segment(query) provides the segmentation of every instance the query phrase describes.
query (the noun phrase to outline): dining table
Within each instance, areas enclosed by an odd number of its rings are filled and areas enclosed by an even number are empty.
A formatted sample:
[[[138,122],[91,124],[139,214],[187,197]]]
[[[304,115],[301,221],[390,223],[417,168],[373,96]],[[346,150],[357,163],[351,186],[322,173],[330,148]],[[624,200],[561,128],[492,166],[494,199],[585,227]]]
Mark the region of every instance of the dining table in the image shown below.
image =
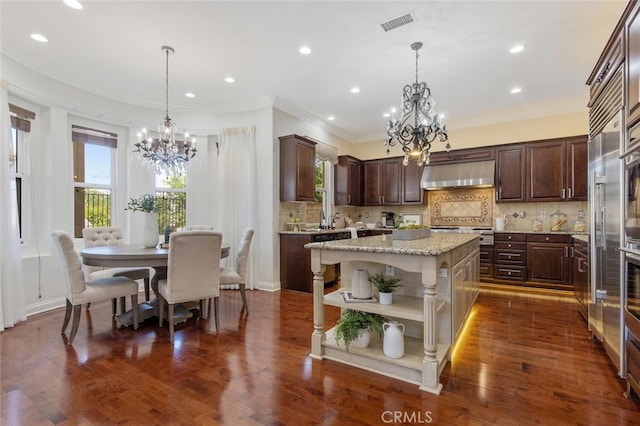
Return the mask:
[[[109,268],[128,267],[149,267],[155,269],[150,285],[155,295],[154,299],[138,304],[138,323],[157,315],[158,281],[166,278],[169,252],[169,248],[160,246],[149,248],[145,247],[141,244],[122,244],[107,246],[98,246],[81,249],[80,254],[83,264],[90,266]],[[189,309],[189,305],[181,304],[174,309],[174,321],[179,322],[185,320],[193,315]],[[133,324],[133,312],[129,310],[117,316],[118,322],[126,326]],[[221,259],[229,256],[230,245],[223,240],[221,250]]]

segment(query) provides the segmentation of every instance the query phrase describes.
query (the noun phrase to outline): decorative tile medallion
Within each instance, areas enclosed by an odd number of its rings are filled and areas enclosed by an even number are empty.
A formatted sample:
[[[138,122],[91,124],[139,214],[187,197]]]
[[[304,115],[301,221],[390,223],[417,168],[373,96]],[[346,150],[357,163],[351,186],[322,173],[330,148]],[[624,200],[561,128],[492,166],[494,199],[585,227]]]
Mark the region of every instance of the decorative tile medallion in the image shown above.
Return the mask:
[[[493,197],[494,189],[488,189],[457,189],[428,192],[428,200],[431,213],[431,225],[438,226],[483,226],[492,227],[493,205]]]

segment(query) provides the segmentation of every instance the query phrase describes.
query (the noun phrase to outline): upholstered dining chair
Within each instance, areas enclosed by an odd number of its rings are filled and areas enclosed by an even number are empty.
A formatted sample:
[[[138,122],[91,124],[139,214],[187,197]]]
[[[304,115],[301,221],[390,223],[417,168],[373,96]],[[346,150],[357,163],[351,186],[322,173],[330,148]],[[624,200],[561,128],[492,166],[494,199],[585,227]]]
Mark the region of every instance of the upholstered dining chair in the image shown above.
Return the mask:
[[[183,231],[198,230],[214,230],[214,227],[209,225],[187,225],[182,228]]]
[[[62,263],[64,274],[66,294],[66,310],[61,333],[65,332],[73,310],[73,319],[71,331],[68,340],[68,344],[72,343],[76,335],[80,321],[81,305],[94,302],[122,297],[131,296],[133,315],[133,325],[136,330],[138,326],[137,303],[138,285],[136,281],[124,276],[103,278],[86,282],[79,254],[75,250],[73,240],[69,234],[63,231],[56,231],[51,234]]]
[[[242,310],[248,314],[248,306],[245,293],[246,281],[246,275],[248,264],[248,260],[249,252],[254,230],[250,228],[246,228],[242,233],[238,247],[237,254],[235,261],[236,265],[232,268],[225,267],[221,268],[220,275],[220,285],[225,285],[238,284],[241,295],[243,304]]]
[[[172,233],[170,238],[166,279],[160,280],[158,284],[158,293],[159,325],[163,326],[164,314],[164,303],[168,303],[168,317],[170,341],[174,342],[174,304],[200,300],[202,318],[207,318],[207,313],[212,297],[214,301],[214,311],[216,330],[219,330],[219,318],[218,314],[220,275],[219,265],[221,256],[222,233],[208,230],[195,230],[193,231],[181,231]]]
[[[144,283],[145,298],[146,302],[150,300],[150,272],[149,268],[124,267],[114,268],[104,268],[84,265],[84,269],[89,281],[102,278],[124,276],[134,280],[138,280],[142,279]],[[100,246],[122,245],[125,241],[123,231],[118,227],[106,226],[104,227],[89,227],[82,230],[85,248]],[[126,310],[125,299],[121,298],[121,309],[123,313]],[[112,302],[112,314],[116,315],[116,298]]]

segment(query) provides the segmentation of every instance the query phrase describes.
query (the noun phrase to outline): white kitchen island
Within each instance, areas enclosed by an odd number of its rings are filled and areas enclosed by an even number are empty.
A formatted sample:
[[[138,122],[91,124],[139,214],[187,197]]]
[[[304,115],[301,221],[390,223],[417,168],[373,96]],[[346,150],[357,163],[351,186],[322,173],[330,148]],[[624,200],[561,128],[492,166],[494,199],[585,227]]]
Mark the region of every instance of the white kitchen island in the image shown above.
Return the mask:
[[[311,267],[314,274],[314,328],[311,345],[311,357],[319,359],[329,359],[381,374],[417,384],[425,391],[439,394],[442,388],[439,377],[450,356],[450,350],[477,296],[479,277],[479,234],[435,234],[430,237],[409,241],[395,241],[388,235],[305,244],[311,251]],[[405,355],[398,359],[387,358],[382,352],[382,339],[372,337],[371,343],[368,348],[360,349],[351,346],[349,352],[335,341],[333,329],[324,330],[324,305],[334,306],[381,314],[391,320],[399,321],[405,325]],[[340,292],[350,290],[352,273],[357,268],[367,269],[370,273],[389,272],[402,279],[404,286],[394,293],[392,305],[381,305],[377,303],[346,303]],[[324,272],[326,265],[332,265],[341,263],[342,288],[324,295]]]

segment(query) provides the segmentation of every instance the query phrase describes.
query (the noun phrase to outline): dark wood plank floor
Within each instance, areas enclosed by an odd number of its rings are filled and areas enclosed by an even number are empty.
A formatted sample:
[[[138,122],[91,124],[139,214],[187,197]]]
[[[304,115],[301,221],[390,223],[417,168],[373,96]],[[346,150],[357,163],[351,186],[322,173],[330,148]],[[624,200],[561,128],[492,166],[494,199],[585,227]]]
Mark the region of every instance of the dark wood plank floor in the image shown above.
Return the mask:
[[[248,292],[251,315],[243,319],[240,314],[241,303],[238,292],[223,292],[221,299],[221,332],[211,334],[205,321],[192,319],[177,328],[174,346],[168,342],[168,327],[158,328],[156,320],[146,322],[136,331],[112,326],[109,303],[96,304],[83,314],[74,346],[67,346],[59,331],[63,317],[63,310],[41,314],[0,334],[1,354],[1,425],[183,424],[278,425],[437,424],[441,425],[514,424],[640,425],[640,403],[623,398],[624,388],[600,347],[594,343],[571,298],[552,300],[483,291],[475,305],[463,337],[443,375],[444,389],[439,397],[419,390],[417,386],[333,362],[313,360],[308,356],[312,326],[312,295],[285,291],[277,293]],[[337,309],[327,307],[327,324],[338,318]]]

